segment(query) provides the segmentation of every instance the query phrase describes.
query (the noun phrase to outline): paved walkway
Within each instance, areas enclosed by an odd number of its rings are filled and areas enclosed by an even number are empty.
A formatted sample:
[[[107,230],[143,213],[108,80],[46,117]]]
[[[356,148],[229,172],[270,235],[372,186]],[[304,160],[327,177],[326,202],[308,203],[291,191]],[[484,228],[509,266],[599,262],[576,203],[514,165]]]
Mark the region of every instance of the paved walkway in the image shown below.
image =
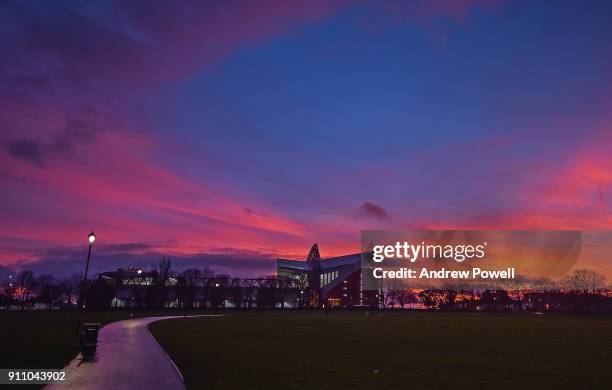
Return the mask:
[[[180,316],[167,316],[165,317],[150,317],[114,322],[103,327],[100,331],[96,359],[92,362],[82,361],[80,354],[65,367],[67,381],[62,383],[48,385],[46,389],[54,390],[73,389],[144,389],[148,390],[159,389],[186,389],[180,373],[164,350],[148,330],[148,324],[157,321],[174,318],[184,318]]]

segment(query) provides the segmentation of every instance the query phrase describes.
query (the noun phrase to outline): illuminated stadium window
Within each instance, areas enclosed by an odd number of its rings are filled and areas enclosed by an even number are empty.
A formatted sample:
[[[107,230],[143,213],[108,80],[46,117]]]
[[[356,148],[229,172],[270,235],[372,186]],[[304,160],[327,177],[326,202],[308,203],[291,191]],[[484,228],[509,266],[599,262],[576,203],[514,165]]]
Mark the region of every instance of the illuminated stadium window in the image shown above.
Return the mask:
[[[320,275],[320,283],[321,287],[322,287],[330,283],[337,278],[339,274],[338,271],[335,271],[326,273]]]

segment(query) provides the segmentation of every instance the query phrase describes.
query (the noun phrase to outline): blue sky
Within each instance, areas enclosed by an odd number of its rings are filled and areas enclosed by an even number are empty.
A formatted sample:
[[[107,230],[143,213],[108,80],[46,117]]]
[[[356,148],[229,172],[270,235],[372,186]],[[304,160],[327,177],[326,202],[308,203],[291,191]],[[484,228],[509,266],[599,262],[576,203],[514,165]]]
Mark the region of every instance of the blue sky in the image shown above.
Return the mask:
[[[100,233],[101,269],[114,267],[122,255],[141,265],[167,253],[181,261],[212,264],[240,274],[266,272],[265,259],[304,256],[312,242],[319,242],[324,256],[356,251],[361,228],[467,227],[472,228],[609,228],[608,202],[612,176],[610,113],[611,3],[604,1],[473,1],[353,2],[189,2],[152,6],[137,2],[100,2],[75,5],[61,2],[7,2],[0,7],[0,54],[5,60],[0,67],[1,138],[0,169],[2,216],[0,264],[15,268],[45,264],[58,268],[77,263],[82,236],[92,229]],[[252,270],[242,260],[253,259]],[[230,258],[242,259],[233,267]],[[58,264],[58,253],[67,253]]]

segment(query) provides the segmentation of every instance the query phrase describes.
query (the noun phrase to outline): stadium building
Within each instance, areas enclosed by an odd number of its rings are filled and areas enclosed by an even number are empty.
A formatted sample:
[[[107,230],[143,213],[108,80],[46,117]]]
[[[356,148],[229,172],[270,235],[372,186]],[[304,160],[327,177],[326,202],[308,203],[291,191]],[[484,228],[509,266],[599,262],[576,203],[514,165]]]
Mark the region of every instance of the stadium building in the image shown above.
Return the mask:
[[[376,291],[366,291],[362,290],[361,267],[361,253],[329,258],[321,259],[317,244],[313,244],[306,261],[301,261],[282,259],[277,259],[277,277],[297,280],[300,287],[300,293],[303,297],[297,297],[304,307],[318,307],[327,308],[365,306],[376,305]]]

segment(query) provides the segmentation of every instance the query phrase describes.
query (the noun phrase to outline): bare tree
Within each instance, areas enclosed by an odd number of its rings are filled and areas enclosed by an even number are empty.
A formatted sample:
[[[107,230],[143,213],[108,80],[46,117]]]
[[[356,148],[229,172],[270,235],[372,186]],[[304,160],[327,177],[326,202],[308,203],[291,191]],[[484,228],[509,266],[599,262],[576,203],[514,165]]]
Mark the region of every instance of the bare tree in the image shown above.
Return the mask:
[[[157,283],[159,291],[159,303],[161,308],[163,308],[167,297],[167,286],[169,278],[172,276],[171,265],[171,258],[164,256],[158,264],[157,277]]]
[[[295,287],[298,304],[299,309],[303,309],[305,304],[304,299],[304,294],[307,288],[308,284],[308,278],[305,273],[301,273],[293,276],[292,280],[293,279],[295,283]],[[343,302],[344,307],[348,298],[345,292],[342,298]]]
[[[202,284],[201,270],[197,268],[189,268],[182,271],[178,278],[178,284],[177,289],[179,297],[182,307],[193,307],[196,293],[197,287]]]
[[[405,288],[405,284],[400,280],[394,279],[384,284],[382,291],[382,302],[384,308],[394,307],[396,303],[400,303],[401,293]]]
[[[444,290],[432,289],[427,289],[429,290],[424,290],[419,293],[418,296],[422,301],[425,306],[432,309],[440,306],[446,303],[446,293]]]
[[[277,300],[277,291],[276,275],[266,275],[268,276],[261,277],[259,283],[258,281],[257,290],[256,302],[258,308],[265,308],[263,307],[275,308]]]
[[[226,288],[229,284],[230,276],[226,274],[220,274],[215,276],[213,283],[211,287],[211,292],[210,296],[211,300],[211,304],[213,308],[218,308],[224,305],[225,301],[225,294]]]
[[[18,300],[22,305],[26,298],[30,293],[31,288],[33,287],[34,281],[34,272],[30,270],[24,270],[19,273],[17,277],[17,281],[20,288],[19,293]]]
[[[57,301],[60,295],[60,290],[59,286],[55,281],[53,275],[42,275],[36,278],[36,282],[38,289],[38,294],[37,301],[47,304],[47,308],[51,310],[53,303]]]
[[[165,284],[171,275],[171,259],[168,257],[164,256],[160,261],[158,264],[158,275],[160,282],[164,282],[161,284]]]
[[[579,270],[575,270],[573,274],[564,277],[560,283],[563,288],[573,291],[593,292],[597,290],[601,290],[605,288],[606,282],[606,277],[593,270],[585,269],[581,269]]]
[[[233,303],[235,309],[239,309],[241,305],[243,297],[242,296],[242,280],[238,278],[234,278],[230,280],[230,282],[231,296],[230,296]]]
[[[201,284],[202,274],[202,270],[197,268],[187,268],[182,271],[180,275],[183,279],[183,283],[187,286],[197,286]]]
[[[257,302],[257,294],[258,292],[256,279],[245,279],[240,283],[244,289],[246,303],[246,307],[250,309],[254,306],[252,305]]]
[[[416,293],[413,290],[404,288],[399,291],[398,297],[399,303],[402,309],[404,309],[406,304],[410,305],[410,304],[418,302],[418,298]]]
[[[540,291],[545,291],[558,290],[559,288],[559,283],[547,278],[539,278],[535,280],[534,279],[532,283],[531,284],[532,289]]]
[[[214,278],[215,276],[215,272],[209,268],[207,267],[203,267],[200,272],[201,274],[201,278],[205,279]]]
[[[58,282],[59,288],[59,292],[65,296],[65,303],[71,305],[73,302],[73,297],[75,297],[74,303],[76,304],[76,296],[78,295],[79,284],[81,283],[81,276],[78,274],[74,274],[70,276],[62,279]]]

